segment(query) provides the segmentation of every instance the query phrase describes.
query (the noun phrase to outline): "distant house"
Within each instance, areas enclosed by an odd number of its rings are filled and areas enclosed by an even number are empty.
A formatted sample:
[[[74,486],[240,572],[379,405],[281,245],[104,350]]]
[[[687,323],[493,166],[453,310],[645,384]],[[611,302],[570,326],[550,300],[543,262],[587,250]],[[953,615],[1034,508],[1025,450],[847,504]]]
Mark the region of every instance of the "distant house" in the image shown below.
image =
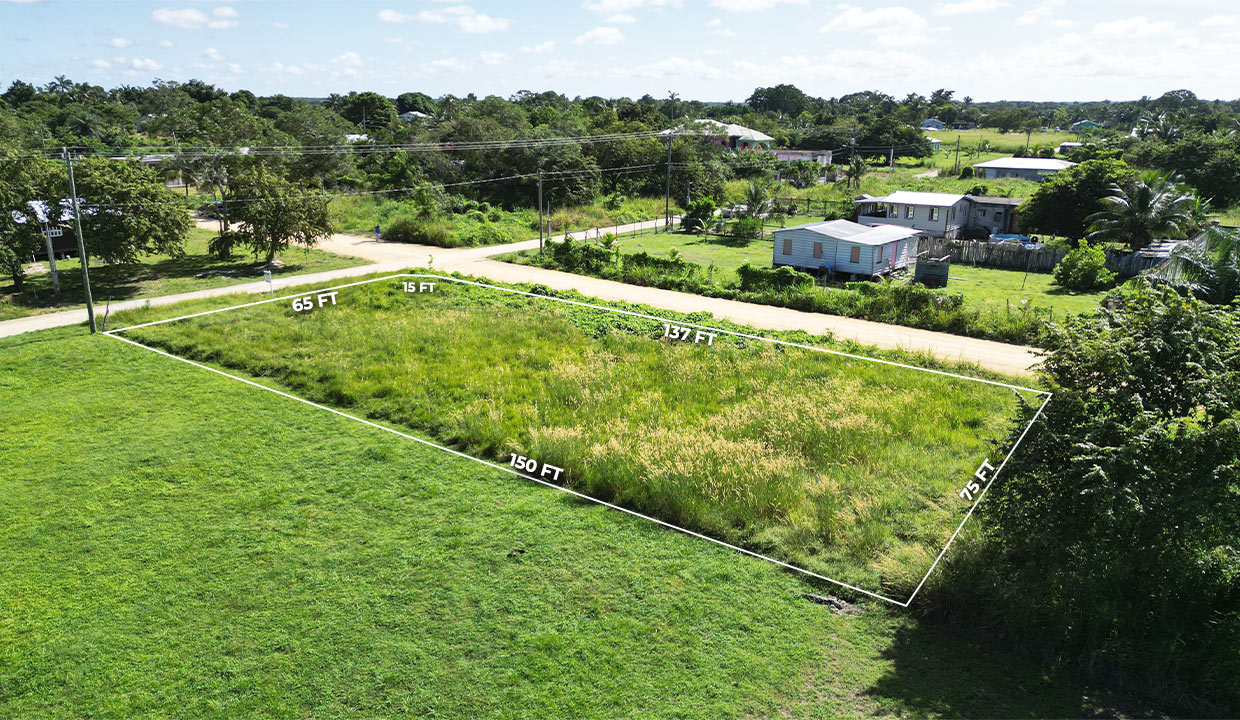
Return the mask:
[[[978,128],[977,122],[965,121],[963,122],[956,122],[951,125],[952,129],[959,130],[970,130]]]
[[[408,111],[398,115],[399,118],[406,121],[411,122],[427,119],[431,117],[430,115],[417,111]]]
[[[867,225],[892,225],[915,229],[930,237],[955,239],[965,230],[977,228],[992,234],[1012,233],[1015,229],[1016,206],[1020,204],[1021,199],[942,193],[898,191],[879,197],[863,196],[854,201],[858,209],[858,222]]]
[[[778,148],[770,151],[773,156],[777,159],[786,162],[808,161],[816,163],[825,167],[832,164],[833,154],[832,150],[806,150]]]
[[[942,142],[940,139],[928,136],[926,136],[926,139],[929,143],[933,152],[939,152],[942,147]]]
[[[932,118],[929,118],[922,121],[921,128],[926,131],[943,131],[946,125],[940,120]]]
[[[1077,148],[1083,147],[1084,143],[1072,141],[1060,143],[1057,153],[1065,155]]]
[[[662,135],[701,135],[714,138],[715,142],[733,150],[755,150],[760,149],[769,150],[774,138],[759,131],[739,125],[725,123],[709,118],[695,119],[692,124],[687,127],[670,128],[661,132]]]
[[[879,276],[907,267],[916,247],[919,230],[891,225],[872,227],[846,220],[833,220],[774,230],[773,266],[787,266],[830,277],[839,274],[867,278]]]
[[[49,259],[48,246],[50,245],[51,253],[58,259],[77,256],[77,247],[73,227],[73,218],[70,200],[61,200],[59,208],[51,209],[45,202],[37,200],[28,202],[26,212],[12,211],[11,216],[16,225],[34,223],[40,226],[46,239],[45,243],[32,253],[31,261],[45,261]]]
[[[1073,123],[1070,127],[1071,132],[1080,132],[1086,130],[1103,128],[1102,125],[1090,120],[1082,120]]]
[[[345,137],[345,141],[352,144],[366,142],[370,140],[369,134],[346,134]]]
[[[1059,159],[1037,158],[1021,158],[1014,157],[992,160],[976,164],[972,166],[986,179],[1016,178],[1040,182],[1061,170],[1074,166],[1075,163]]]

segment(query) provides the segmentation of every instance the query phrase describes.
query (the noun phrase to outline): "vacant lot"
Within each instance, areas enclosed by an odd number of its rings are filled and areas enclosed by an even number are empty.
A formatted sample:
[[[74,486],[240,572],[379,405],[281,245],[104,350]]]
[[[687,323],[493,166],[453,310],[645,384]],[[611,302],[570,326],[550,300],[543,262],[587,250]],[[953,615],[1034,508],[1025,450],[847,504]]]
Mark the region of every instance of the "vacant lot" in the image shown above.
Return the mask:
[[[1005,440],[1016,398],[1005,388],[782,346],[720,338],[713,347],[664,342],[662,323],[444,282],[433,295],[406,295],[397,280],[341,290],[340,304],[299,316],[287,301],[137,330],[125,334],[184,355],[271,377],[310,398],[423,431],[478,456],[507,461],[513,452],[567,469],[567,483],[589,494],[785,559],[819,573],[899,598],[907,597],[950,535],[967,503],[956,496],[964,479]]]
[[[964,296],[966,304],[1005,311],[1009,308],[1014,311],[1031,302],[1037,307],[1053,309],[1054,317],[1058,318],[1065,314],[1095,314],[1107,292],[1077,292],[1067,291],[1054,284],[1052,276],[1048,273],[1025,273],[1020,271],[967,266],[963,264],[953,264],[950,270],[950,276],[961,280],[950,279],[946,292],[960,293]]]
[[[134,264],[93,265],[89,269],[94,300],[102,306],[107,302],[165,295],[250,282],[263,279],[264,264],[240,249],[230,260],[221,260],[207,252],[208,243],[214,232],[202,229],[192,229],[183,256],[151,255]],[[50,274],[27,275],[25,291],[15,294],[11,285],[0,287],[0,320],[58,311],[84,302],[79,260],[57,261],[63,298],[58,302],[53,294]],[[317,250],[294,247],[279,256],[284,265],[273,272],[274,276],[310,273],[366,264],[367,260],[342,256]]]
[[[509,718],[943,716],[1026,717],[1094,716],[1127,710],[1081,683],[873,603],[861,603],[842,615],[804,599],[804,591],[827,593],[769,565],[479,466],[113,340],[66,329],[0,340],[0,405],[6,409],[5,441],[0,448],[0,605],[0,717],[366,717]]]

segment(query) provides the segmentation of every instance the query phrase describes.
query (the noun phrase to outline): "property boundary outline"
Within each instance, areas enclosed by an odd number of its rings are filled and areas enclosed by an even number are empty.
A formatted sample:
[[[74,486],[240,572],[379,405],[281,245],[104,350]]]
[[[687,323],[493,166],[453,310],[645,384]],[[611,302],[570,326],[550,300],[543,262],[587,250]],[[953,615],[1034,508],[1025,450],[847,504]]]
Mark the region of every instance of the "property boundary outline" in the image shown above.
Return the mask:
[[[309,290],[248,303],[209,310],[105,331],[104,335],[157,354],[327,412],[510,474],[591,502],[715,544],[813,578],[831,583],[902,608],[909,607],[1017,449],[1042,414],[1054,394],[1047,391],[892,361],[687,322],[675,321],[677,325],[763,342],[793,347],[1012,389],[1044,396],[1043,402],[983,487],[951,536],[910,596],[901,601],[805,569],[747,549],[571,489],[532,475],[516,470],[333,408],[120,336],[121,332],[271,303],[294,299],[309,295],[402,278],[432,279],[473,286],[661,322],[672,322],[668,318],[509,288],[437,274],[413,273],[399,273],[331,287]]]

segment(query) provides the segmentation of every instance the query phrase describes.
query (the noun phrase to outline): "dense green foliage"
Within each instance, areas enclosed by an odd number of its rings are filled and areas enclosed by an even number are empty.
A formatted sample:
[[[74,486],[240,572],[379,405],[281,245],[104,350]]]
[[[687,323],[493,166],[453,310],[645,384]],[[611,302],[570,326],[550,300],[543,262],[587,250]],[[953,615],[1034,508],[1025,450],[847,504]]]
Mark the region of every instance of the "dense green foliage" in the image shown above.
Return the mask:
[[[1221,305],[1233,303],[1240,297],[1240,232],[1212,228],[1196,241],[1183,244],[1173,252],[1169,266],[1153,274],[1152,278],[1155,282],[1170,284],[1206,302]]]
[[[1026,230],[1075,239],[1084,238],[1090,223],[1088,219],[1102,209],[1101,201],[1112,193],[1115,187],[1126,185],[1136,173],[1120,160],[1090,160],[1056,173],[1039,185],[1036,191],[1020,205],[1020,226]]]
[[[276,256],[294,243],[302,247],[312,247],[320,240],[331,235],[331,222],[326,198],[305,193],[303,188],[260,165],[248,169],[234,181],[233,188],[247,201],[236,203],[231,213],[231,219],[240,223],[242,234],[253,253],[270,265]]]
[[[1030,304],[1016,309],[966,306],[962,294],[947,294],[918,285],[866,282],[849,282],[840,287],[814,285],[810,276],[787,267],[776,270],[748,266],[738,269],[736,281],[717,281],[711,269],[679,258],[657,258],[644,253],[613,253],[584,242],[551,243],[551,250],[543,254],[529,253],[514,257],[519,262],[585,274],[640,285],[691,292],[705,295],[902,325],[1021,344],[1035,343],[1049,315],[1049,309]]]
[[[734,543],[767,552],[820,573],[900,597],[910,594],[953,529],[962,502],[955,487],[1001,435],[1014,397],[1005,388],[800,349],[719,336],[711,346],[664,341],[662,322],[444,282],[432,294],[409,296],[395,280],[350,289],[330,311],[298,316],[284,302],[126,333],[181,354],[272,377],[315,400],[349,406],[352,411],[423,431],[483,458],[506,462],[513,452],[567,469],[564,481],[580,491]],[[125,323],[144,317],[127,313]]]
[[[1070,320],[1052,334],[1041,376],[1054,397],[982,509],[984,550],[971,554],[946,592],[957,597],[979,592],[985,597],[962,600],[988,624],[1100,673],[1117,673],[1152,688],[1185,694],[1217,703],[1213,711],[1240,709],[1240,548],[1240,316],[1235,309],[1208,305],[1168,290],[1135,290],[1099,318]]]
[[[1117,275],[1106,268],[1106,253],[1101,247],[1084,244],[1069,251],[1052,271],[1056,284],[1066,289],[1078,291],[1087,291],[1107,288],[1114,284]]]
[[[1132,251],[1139,250],[1156,240],[1184,238],[1195,227],[1193,218],[1190,214],[1197,198],[1176,184],[1169,175],[1155,171],[1148,171],[1131,180],[1126,186],[1114,185],[1101,202],[1103,209],[1087,218],[1091,231],[1088,236],[1091,241],[1107,241],[1120,244]]]

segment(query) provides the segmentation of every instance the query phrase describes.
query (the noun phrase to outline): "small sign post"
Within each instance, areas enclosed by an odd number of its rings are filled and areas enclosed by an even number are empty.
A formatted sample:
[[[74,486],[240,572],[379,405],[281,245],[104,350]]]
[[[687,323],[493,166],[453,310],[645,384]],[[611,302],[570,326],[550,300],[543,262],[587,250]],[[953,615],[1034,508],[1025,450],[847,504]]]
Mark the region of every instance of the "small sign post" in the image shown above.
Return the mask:
[[[271,270],[264,270],[264,280],[268,283],[269,287],[269,293],[274,296],[274,290],[272,282],[272,274]]]

